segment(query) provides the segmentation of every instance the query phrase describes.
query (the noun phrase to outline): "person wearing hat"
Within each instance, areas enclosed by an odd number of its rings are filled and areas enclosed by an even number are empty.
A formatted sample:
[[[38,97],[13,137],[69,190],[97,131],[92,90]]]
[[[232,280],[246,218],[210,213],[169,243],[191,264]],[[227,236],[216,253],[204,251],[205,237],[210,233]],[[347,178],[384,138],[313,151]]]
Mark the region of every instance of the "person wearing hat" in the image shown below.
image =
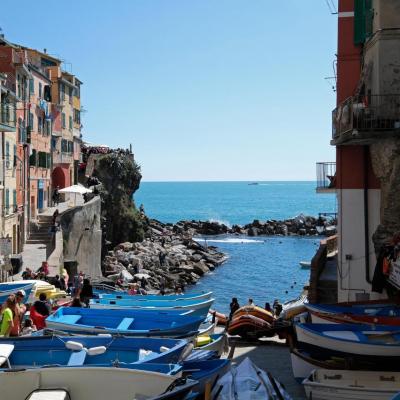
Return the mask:
[[[13,327],[12,327],[10,332],[10,336],[19,336],[21,332],[22,323],[24,316],[26,312],[26,307],[23,303],[24,299],[26,295],[25,291],[23,289],[16,291],[15,297],[16,301],[13,320]]]

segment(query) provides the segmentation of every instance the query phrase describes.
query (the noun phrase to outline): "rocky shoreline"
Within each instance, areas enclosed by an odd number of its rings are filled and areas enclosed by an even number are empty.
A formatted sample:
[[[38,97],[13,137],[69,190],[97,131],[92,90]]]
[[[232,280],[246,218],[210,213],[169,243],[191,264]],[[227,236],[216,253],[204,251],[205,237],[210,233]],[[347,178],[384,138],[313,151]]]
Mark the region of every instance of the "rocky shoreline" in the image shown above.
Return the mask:
[[[181,221],[175,224],[165,223],[149,218],[141,214],[147,228],[144,241],[138,242],[125,242],[118,245],[112,250],[108,251],[103,261],[102,269],[105,276],[115,282],[121,278],[125,284],[145,277],[147,290],[158,290],[163,287],[168,291],[174,290],[175,287],[194,284],[206,273],[213,270],[226,261],[228,257],[213,246],[204,246],[193,239],[197,235],[219,235],[223,234],[257,236],[262,235],[280,235],[284,236],[293,235],[318,235],[316,226],[321,224],[321,219],[301,215],[297,217],[283,221],[268,220],[264,222],[256,220],[249,224],[243,226],[235,225],[231,227],[217,222],[203,221]],[[334,233],[334,221],[324,220],[325,234]]]

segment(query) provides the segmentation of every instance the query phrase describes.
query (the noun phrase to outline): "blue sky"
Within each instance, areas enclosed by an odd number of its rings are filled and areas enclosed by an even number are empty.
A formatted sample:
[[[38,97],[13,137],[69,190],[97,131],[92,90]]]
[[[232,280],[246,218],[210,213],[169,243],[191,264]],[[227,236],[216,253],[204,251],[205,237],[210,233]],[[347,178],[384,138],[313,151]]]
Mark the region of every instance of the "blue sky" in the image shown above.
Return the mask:
[[[136,159],[142,166],[143,180],[315,180],[315,161],[334,161],[334,148],[329,145],[331,133],[331,112],[335,103],[335,96],[325,77],[333,76],[332,65],[336,48],[337,18],[330,14],[325,1],[274,0],[73,0],[58,3],[20,0],[17,7],[14,0],[1,0],[0,25],[8,40],[38,49],[46,48],[49,53],[58,56],[72,65],[66,64],[83,81],[82,100],[86,112],[83,117],[84,139],[90,142],[124,148],[132,143]]]

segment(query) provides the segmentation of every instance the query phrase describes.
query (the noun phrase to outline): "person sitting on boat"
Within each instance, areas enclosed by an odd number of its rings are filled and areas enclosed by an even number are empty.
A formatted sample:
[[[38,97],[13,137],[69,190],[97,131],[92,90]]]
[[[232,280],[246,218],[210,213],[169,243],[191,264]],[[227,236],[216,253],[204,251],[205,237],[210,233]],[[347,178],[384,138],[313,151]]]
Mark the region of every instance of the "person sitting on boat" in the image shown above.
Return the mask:
[[[138,284],[134,282],[132,283],[130,283],[129,286],[130,287],[128,291],[128,294],[131,295],[135,295],[139,294],[138,291]]]
[[[246,305],[251,306],[255,306],[254,302],[252,298],[249,298],[248,300],[248,304]]]
[[[7,299],[3,307],[2,314],[1,312],[2,318],[0,328],[0,336],[7,337],[9,337],[14,324],[13,320],[14,318],[16,304],[16,300],[15,295],[10,295]]]
[[[232,320],[232,317],[235,312],[240,308],[240,306],[236,297],[234,297],[231,302],[230,305],[230,310],[229,321]]]
[[[85,278],[83,281],[83,285],[79,295],[81,302],[82,302],[88,306],[89,304],[90,299],[93,298],[93,288],[91,284],[89,279]]]
[[[265,305],[265,310],[270,312],[273,313],[273,309],[272,311],[271,306],[269,302],[266,302]]]
[[[24,320],[24,326],[22,330],[22,336],[28,336],[37,331],[37,327],[32,323],[34,322],[29,318]]]
[[[277,318],[281,313],[283,309],[283,307],[280,303],[278,299],[275,299],[273,305],[274,313]]]
[[[177,288],[176,286],[175,294],[178,295],[183,295],[183,292],[181,287],[179,285]]]

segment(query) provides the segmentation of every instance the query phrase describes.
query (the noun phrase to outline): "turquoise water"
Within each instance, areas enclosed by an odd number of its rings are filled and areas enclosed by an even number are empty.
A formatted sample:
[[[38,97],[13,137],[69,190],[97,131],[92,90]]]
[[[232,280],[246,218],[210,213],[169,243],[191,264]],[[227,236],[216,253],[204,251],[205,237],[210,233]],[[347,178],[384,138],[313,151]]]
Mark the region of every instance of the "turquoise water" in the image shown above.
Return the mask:
[[[186,182],[162,183],[144,182],[135,196],[136,205],[143,203],[147,215],[165,222],[176,222],[183,219],[217,220],[229,224],[244,224],[256,219],[283,219],[292,217],[301,213],[316,216],[321,212],[336,212],[335,196],[331,194],[315,194],[315,182],[264,182],[257,185],[250,185],[246,182],[206,182],[192,183]],[[318,246],[320,238],[316,237],[222,237],[207,238],[207,244],[216,246],[222,251],[229,255],[229,260],[213,272],[202,278],[197,285],[187,289],[187,291],[212,290],[216,296],[216,309],[227,312],[231,297],[238,297],[240,305],[246,303],[249,297],[253,298],[256,304],[263,306],[268,301],[272,303],[275,298],[284,301],[296,297],[309,277],[309,271],[300,269],[299,261],[310,260]]]

